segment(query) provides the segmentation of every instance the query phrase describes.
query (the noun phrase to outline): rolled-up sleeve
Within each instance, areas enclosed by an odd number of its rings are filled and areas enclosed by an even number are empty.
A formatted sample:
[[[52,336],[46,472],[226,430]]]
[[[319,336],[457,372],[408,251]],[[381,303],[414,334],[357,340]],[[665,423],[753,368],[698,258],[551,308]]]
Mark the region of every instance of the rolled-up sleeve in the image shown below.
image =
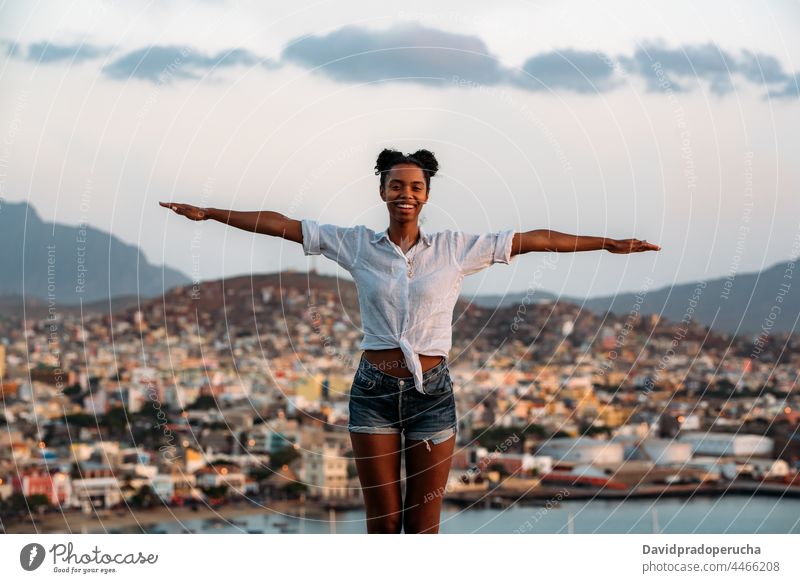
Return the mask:
[[[514,233],[513,229],[481,234],[471,234],[459,232],[453,232],[453,245],[454,257],[462,272],[466,275],[477,272],[496,263],[510,264],[514,257],[511,253]]]
[[[322,255],[337,262],[346,269],[351,270],[357,260],[358,244],[358,227],[346,227],[330,224],[322,224],[310,219],[302,219],[301,224],[303,239],[303,250],[305,255]]]

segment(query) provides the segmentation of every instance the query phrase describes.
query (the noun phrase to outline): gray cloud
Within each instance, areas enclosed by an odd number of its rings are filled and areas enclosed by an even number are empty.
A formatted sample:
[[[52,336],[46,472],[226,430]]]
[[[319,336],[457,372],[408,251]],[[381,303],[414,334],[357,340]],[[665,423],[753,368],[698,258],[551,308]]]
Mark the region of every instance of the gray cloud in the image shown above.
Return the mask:
[[[101,57],[109,53],[110,49],[87,44],[62,45],[45,42],[41,42],[28,45],[27,56],[27,60],[45,64],[62,61],[80,62]]]
[[[310,36],[297,39],[287,45],[281,55],[284,60],[313,70],[318,73],[339,81],[356,82],[368,82],[382,80],[430,85],[450,82],[456,76],[479,83],[496,84],[510,78],[510,74],[500,64],[496,57],[490,54],[484,42],[477,37],[446,32],[413,23],[402,23],[386,30],[374,31],[350,25],[323,36]]]
[[[688,81],[703,79],[711,81],[717,92],[725,92],[731,86],[725,84],[724,78],[737,68],[737,62],[712,44],[694,46],[687,46],[677,49],[672,49],[651,45],[638,48],[631,57],[618,57],[620,61],[630,73],[637,74],[645,80],[649,91],[662,91],[671,90],[677,92],[688,91]]]
[[[653,92],[671,90],[678,92],[688,91],[691,82],[707,81],[712,92],[718,95],[725,95],[735,90],[734,76],[738,76],[747,81],[762,86],[786,82],[789,78],[776,58],[743,50],[740,57],[731,54],[712,44],[698,45],[688,45],[673,49],[651,44],[638,48],[632,57],[621,56],[618,59],[630,73],[638,75],[646,81],[648,90]]]
[[[771,55],[757,54],[747,50],[742,50],[743,55],[739,60],[738,72],[744,77],[750,81],[761,84],[782,82],[790,79],[790,76],[785,73],[779,61]]]
[[[121,79],[136,78],[154,82],[172,83],[174,79],[199,79],[204,71],[240,65],[246,66],[261,65],[267,68],[275,68],[277,65],[244,49],[235,49],[227,51],[221,51],[215,55],[209,56],[199,53],[190,47],[182,46],[153,46],[135,50],[121,56],[103,68],[103,73],[113,79]]]
[[[776,99],[782,99],[786,98],[791,99],[796,99],[800,98],[800,73],[788,78],[788,79],[782,87],[776,90],[769,90],[768,97]]]
[[[566,49],[561,51],[544,53],[530,58],[525,62],[520,73],[515,77],[514,82],[518,86],[535,91],[551,89],[565,89],[581,93],[595,93],[611,89],[620,83],[610,65],[611,59],[602,53],[585,52]]]

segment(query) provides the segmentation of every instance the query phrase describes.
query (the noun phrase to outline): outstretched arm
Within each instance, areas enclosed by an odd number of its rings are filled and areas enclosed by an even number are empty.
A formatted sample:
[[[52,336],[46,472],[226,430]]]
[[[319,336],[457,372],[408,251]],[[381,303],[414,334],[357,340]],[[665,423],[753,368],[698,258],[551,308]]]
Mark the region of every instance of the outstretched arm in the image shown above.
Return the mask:
[[[159,202],[160,205],[170,209],[181,215],[193,220],[215,220],[237,228],[257,233],[281,237],[302,244],[303,240],[301,222],[274,211],[238,211],[210,208],[197,207],[189,204]]]
[[[661,246],[638,239],[613,239],[601,237],[573,235],[545,229],[538,229],[525,232],[514,233],[511,252],[512,255],[538,251],[572,252],[598,250],[606,250],[612,253],[631,253],[652,250],[659,251]]]

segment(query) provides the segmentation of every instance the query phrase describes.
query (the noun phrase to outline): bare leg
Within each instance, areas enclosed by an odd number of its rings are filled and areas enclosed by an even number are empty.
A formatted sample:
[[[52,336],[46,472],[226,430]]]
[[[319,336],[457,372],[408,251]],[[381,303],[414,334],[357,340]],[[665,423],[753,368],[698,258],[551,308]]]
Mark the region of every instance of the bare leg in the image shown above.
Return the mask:
[[[368,533],[400,533],[402,525],[402,498],[400,478],[401,456],[401,434],[375,434],[350,432],[350,436],[357,469],[366,507]]]
[[[406,440],[405,460],[406,468],[406,493],[403,511],[403,525],[405,533],[419,533],[436,534],[439,530],[441,505],[451,465],[451,459],[456,439],[454,434],[450,439],[436,445],[419,440]],[[430,452],[426,446],[430,444]]]

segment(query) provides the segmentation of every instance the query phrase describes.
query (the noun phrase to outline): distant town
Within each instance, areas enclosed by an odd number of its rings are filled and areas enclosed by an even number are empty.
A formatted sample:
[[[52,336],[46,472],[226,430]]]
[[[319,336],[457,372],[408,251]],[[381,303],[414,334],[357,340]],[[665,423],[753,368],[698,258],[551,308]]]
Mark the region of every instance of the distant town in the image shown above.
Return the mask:
[[[24,319],[21,313],[0,315],[0,527],[9,532],[65,532],[83,516],[107,523],[139,511],[243,508],[245,512],[279,507],[290,513],[361,507],[360,490],[347,431],[348,390],[361,354],[357,291],[352,282],[313,273],[282,272],[178,287],[115,312],[67,310],[53,302],[45,315]],[[659,496],[748,492],[777,496],[800,495],[800,399],[797,394],[798,336],[766,330],[754,339],[719,333],[693,322],[687,296],[687,317],[677,322],[639,313],[635,302],[627,315],[595,314],[573,304],[532,296],[519,305],[491,309],[459,300],[455,310],[450,364],[459,415],[457,445],[444,500],[465,507],[507,505],[555,498]]]

